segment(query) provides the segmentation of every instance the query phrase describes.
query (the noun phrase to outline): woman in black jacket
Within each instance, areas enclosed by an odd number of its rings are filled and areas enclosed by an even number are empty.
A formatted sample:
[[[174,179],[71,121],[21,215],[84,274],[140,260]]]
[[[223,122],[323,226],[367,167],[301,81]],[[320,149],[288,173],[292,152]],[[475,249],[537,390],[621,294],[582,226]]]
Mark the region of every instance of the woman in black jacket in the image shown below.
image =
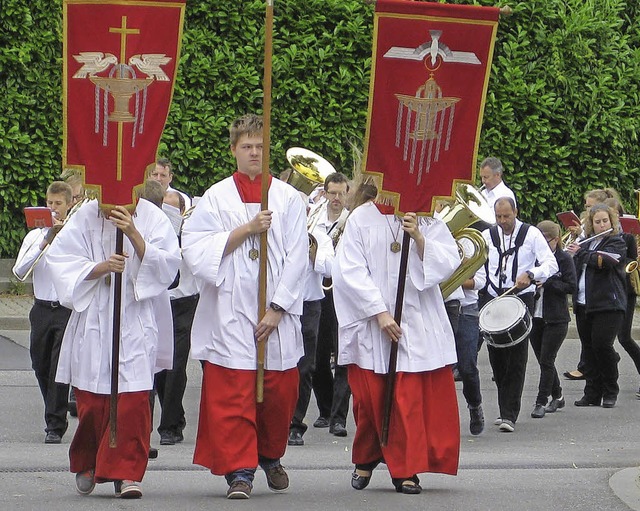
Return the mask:
[[[633,361],[639,376],[640,374],[640,347],[636,341],[632,338],[632,327],[637,298],[634,288],[631,282],[631,274],[626,274],[627,305],[623,322],[618,333],[618,341]],[[625,242],[627,248],[624,265],[638,259],[638,248],[636,238],[632,233],[624,233],[620,234]],[[605,201],[607,205],[615,209],[620,216],[625,213],[619,201],[612,198]],[[640,389],[636,395],[640,399]]]
[[[558,273],[549,278],[537,289],[533,323],[530,339],[533,350],[540,366],[540,377],[536,402],[530,417],[541,418],[547,413],[552,413],[566,405],[555,364],[556,356],[566,336],[570,319],[567,296],[573,294],[576,289],[576,274],[574,264],[570,255],[562,249],[560,238],[560,225],[547,220],[539,223],[537,227],[544,235],[556,259],[559,269]],[[549,395],[552,399],[547,407]]]
[[[597,204],[590,209],[585,221],[585,233],[588,238],[604,233],[608,230],[612,231],[593,240],[581,244],[573,243],[566,249],[574,256],[578,285],[577,292],[574,298],[574,312],[584,355],[586,384],[583,397],[575,402],[575,406],[601,406],[611,409],[615,404],[619,390],[618,383],[618,362],[620,358],[613,347],[613,343],[623,321],[627,303],[626,278],[624,267],[626,245],[619,233],[618,212],[604,204]]]

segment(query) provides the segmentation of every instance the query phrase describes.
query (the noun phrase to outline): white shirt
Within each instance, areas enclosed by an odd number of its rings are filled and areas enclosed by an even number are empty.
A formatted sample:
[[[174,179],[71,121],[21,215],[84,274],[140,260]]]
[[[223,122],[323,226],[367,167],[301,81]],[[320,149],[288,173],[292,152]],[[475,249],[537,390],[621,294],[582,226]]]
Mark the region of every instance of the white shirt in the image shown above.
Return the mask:
[[[500,181],[500,183],[490,190],[485,189],[481,192],[487,201],[489,205],[492,212],[494,212],[494,207],[495,203],[499,198],[506,197],[511,198],[516,206],[517,208],[517,202],[514,194],[512,190],[505,185],[504,181]]]
[[[99,394],[109,394],[111,387],[111,358],[113,315],[113,276],[90,280],[84,280],[98,263],[108,259],[115,251],[116,229],[112,222],[99,215],[98,202],[94,200],[86,204],[74,214],[57,236],[45,256],[52,269],[52,276],[61,304],[73,309],[63,338],[56,378],[59,383],[69,383],[83,390]],[[174,279],[180,260],[178,243],[170,222],[158,207],[141,198],[137,206],[133,222],[146,243],[144,257],[140,261],[128,238],[124,235],[124,252],[129,254],[122,278],[121,331],[119,375],[119,392],[131,392],[149,390],[153,387],[154,372],[172,367],[173,351],[173,332],[167,288]],[[156,314],[158,310],[163,311],[159,322]]]
[[[340,235],[341,228],[349,215],[349,211],[344,207],[338,218],[334,221],[329,220],[328,215],[328,207],[322,206],[327,203],[326,201],[317,204],[309,213],[312,224],[315,223],[317,228],[318,226],[323,227],[332,240],[336,236]],[[314,215],[319,215],[317,222],[313,219]]]
[[[391,342],[379,328],[376,314],[387,311],[394,315],[401,252],[391,252],[390,244],[394,241],[398,222],[393,215],[382,215],[373,203],[369,202],[355,209],[350,215],[337,251],[333,274],[335,307],[339,326],[339,349],[338,360],[341,365],[351,364],[383,374],[387,372]],[[455,342],[439,287],[455,270],[460,263],[456,243],[445,224],[436,219],[420,218],[420,229],[425,237],[424,255],[421,261],[413,239],[410,244],[401,326],[403,334],[399,342],[397,371],[420,372],[433,370],[457,362]]]
[[[516,277],[527,271],[531,271],[534,275],[534,281],[543,282],[548,278],[558,272],[558,264],[543,235],[535,226],[530,226],[528,230],[522,245],[518,251],[518,263]],[[490,229],[486,229],[482,234],[489,249],[488,270],[485,276],[496,288],[500,288],[499,276],[500,270],[497,275],[499,256],[498,251],[491,240]],[[514,230],[511,235],[504,235],[502,228],[498,227],[498,237],[500,241],[500,247],[503,252],[514,246],[517,235],[523,223],[516,219]],[[503,265],[502,272],[506,277],[506,281],[501,284],[504,292],[515,285],[512,274],[514,255],[503,258]],[[535,285],[533,284],[517,292],[517,294],[535,291]],[[491,296],[498,296],[490,284],[487,289]],[[485,271],[483,266],[477,274]]]
[[[13,273],[18,279],[23,280],[29,269],[42,252],[40,246],[50,228],[38,228],[28,232],[23,241],[17,258],[13,268]],[[51,276],[51,269],[47,262],[45,257],[41,257],[33,269],[32,278],[34,297],[37,299],[49,301],[58,301],[58,297]]]
[[[315,238],[317,242],[317,250],[314,266],[309,262],[305,278],[305,282],[304,301],[312,301],[324,299],[324,291],[322,287],[322,281],[325,277],[330,278],[335,255],[332,241],[330,237],[325,233],[325,229],[321,226],[316,226],[311,233]]]
[[[253,219],[260,209],[260,204],[242,202],[233,178],[229,177],[209,188],[183,225],[182,244],[183,256],[198,282],[200,298],[193,323],[191,357],[233,369],[257,369],[257,357],[254,330],[258,321],[258,281],[259,259],[251,260],[248,254],[252,248],[259,248],[259,236],[252,236],[231,253],[222,257],[231,231]],[[269,209],[273,212],[271,226],[268,232],[268,246],[267,305],[273,301],[285,309],[280,322],[267,341],[265,360],[265,369],[284,371],[295,367],[304,352],[303,348],[300,318],[302,313],[304,277],[309,257],[306,224],[306,205],[295,188],[275,178],[271,182],[268,197]]]
[[[192,207],[192,201],[191,197],[187,194],[168,185],[167,190],[168,191],[172,191],[177,192],[184,198],[185,204],[185,211]]]

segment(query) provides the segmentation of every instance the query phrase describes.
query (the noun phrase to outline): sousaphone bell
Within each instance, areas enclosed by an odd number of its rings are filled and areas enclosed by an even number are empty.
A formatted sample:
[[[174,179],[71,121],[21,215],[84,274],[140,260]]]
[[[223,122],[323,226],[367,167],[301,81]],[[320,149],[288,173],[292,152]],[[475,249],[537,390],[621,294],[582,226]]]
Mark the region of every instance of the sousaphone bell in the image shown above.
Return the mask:
[[[323,184],[327,176],[336,172],[332,164],[321,156],[309,150],[298,147],[292,147],[286,151],[286,157],[292,169],[292,171],[287,181],[293,187],[309,196],[317,186]]]

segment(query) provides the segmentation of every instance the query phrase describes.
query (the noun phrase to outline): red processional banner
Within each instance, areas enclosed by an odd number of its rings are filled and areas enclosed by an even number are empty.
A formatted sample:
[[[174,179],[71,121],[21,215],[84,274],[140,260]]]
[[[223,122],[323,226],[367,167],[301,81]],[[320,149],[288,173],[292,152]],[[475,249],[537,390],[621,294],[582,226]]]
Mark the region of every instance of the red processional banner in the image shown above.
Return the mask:
[[[157,149],[169,111],[177,73],[186,0],[63,0],[64,37],[63,50],[63,167],[80,169],[83,173],[86,187],[95,191],[103,209],[121,205],[133,208],[136,202],[135,189],[144,183],[147,169],[155,164]]]
[[[499,14],[498,8],[443,4],[403,0],[377,0],[376,5],[368,119],[363,166],[365,175],[372,175],[380,192],[378,201],[394,207],[398,215],[409,211],[431,214],[437,199],[451,197],[457,182],[473,183],[483,114]]]

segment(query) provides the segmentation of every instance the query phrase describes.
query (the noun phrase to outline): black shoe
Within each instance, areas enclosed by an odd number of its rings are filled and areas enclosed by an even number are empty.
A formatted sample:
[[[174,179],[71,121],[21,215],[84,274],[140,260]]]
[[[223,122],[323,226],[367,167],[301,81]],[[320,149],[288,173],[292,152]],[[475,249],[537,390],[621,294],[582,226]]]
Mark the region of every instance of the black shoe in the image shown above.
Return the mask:
[[[325,428],[329,427],[329,420],[326,418],[321,416],[314,422],[313,427],[318,428]]]
[[[148,458],[150,459],[154,459],[158,458],[158,456],[159,452],[157,448],[151,447],[149,449]]]
[[[565,407],[566,403],[564,397],[561,397],[556,399],[556,398],[552,399],[550,403],[545,407],[545,412],[548,413],[553,413],[557,411],[557,410]]]
[[[455,368],[453,369],[453,373],[454,381],[458,382],[463,380],[457,368]]]
[[[582,397],[582,398],[574,402],[574,405],[578,407],[599,406],[600,406],[602,400],[598,399],[590,399],[585,396]]]
[[[175,436],[172,432],[166,431],[164,431],[160,433],[160,445],[175,445],[176,441]]]
[[[475,436],[480,434],[483,432],[485,423],[483,412],[482,405],[478,405],[477,407],[469,407],[470,419],[470,433]]]
[[[616,402],[616,398],[614,397],[606,397],[608,398],[603,398],[602,403],[602,407],[605,408],[612,408],[615,406]]]
[[[422,490],[417,475],[415,475],[410,478],[406,479],[391,479],[398,493],[409,494],[420,494]]]
[[[352,473],[351,484],[352,487],[357,490],[361,490],[367,487],[370,481],[372,474],[373,470],[377,467],[382,460],[377,460],[372,462],[364,464],[356,464],[354,472]],[[368,475],[357,475],[357,470],[368,473]]]
[[[300,446],[304,445],[304,440],[301,432],[294,430],[289,431],[288,444],[290,446]]]
[[[44,442],[46,444],[60,444],[62,439],[62,435],[61,435],[56,431],[50,431],[46,433],[46,434]]]
[[[351,481],[351,487],[357,490],[361,490],[365,489],[368,485],[371,479],[372,471],[369,471],[369,475],[367,476],[358,475],[355,470],[352,474]]]
[[[178,443],[183,442],[184,438],[182,431],[181,431],[174,433],[174,439],[176,443]]]
[[[541,404],[536,404],[534,407],[533,411],[531,413],[531,417],[534,418],[543,418],[545,415],[545,406]]]
[[[68,404],[68,412],[71,417],[77,418],[78,414],[77,413],[77,405],[76,401],[69,401]]]
[[[334,423],[330,428],[330,433],[338,437],[345,437],[349,434],[348,433],[346,429],[345,426],[339,423]]]
[[[585,375],[581,372],[577,370],[573,370],[575,371],[565,371],[563,374],[564,377],[569,380],[583,380],[585,379]]]

